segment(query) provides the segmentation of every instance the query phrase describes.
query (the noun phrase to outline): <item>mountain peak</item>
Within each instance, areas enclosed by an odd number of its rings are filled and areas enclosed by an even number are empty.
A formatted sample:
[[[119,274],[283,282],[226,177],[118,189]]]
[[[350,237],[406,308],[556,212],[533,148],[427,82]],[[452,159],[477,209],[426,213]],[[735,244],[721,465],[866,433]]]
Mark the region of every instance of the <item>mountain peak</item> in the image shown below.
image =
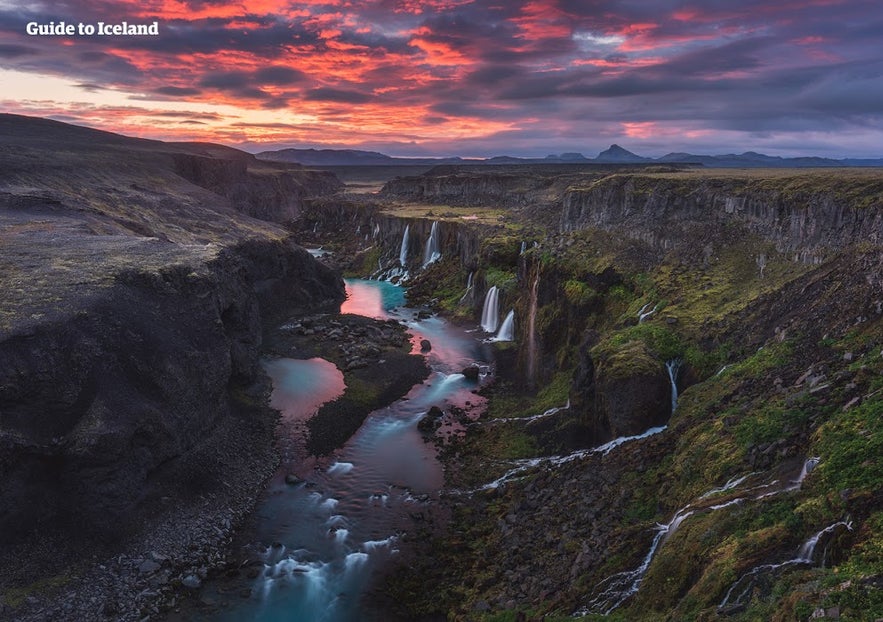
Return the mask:
[[[617,144],[613,144],[606,150],[601,152],[596,159],[597,161],[618,162],[642,162],[647,160],[647,159],[625,149]]]

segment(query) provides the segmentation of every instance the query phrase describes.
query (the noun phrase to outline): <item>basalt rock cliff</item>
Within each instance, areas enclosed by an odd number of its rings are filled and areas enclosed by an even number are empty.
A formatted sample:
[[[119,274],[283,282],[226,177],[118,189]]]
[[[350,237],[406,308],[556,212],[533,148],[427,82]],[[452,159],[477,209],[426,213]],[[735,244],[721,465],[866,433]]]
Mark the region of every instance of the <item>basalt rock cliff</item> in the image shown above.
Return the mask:
[[[40,119],[3,115],[0,119],[0,308],[0,541],[5,547],[51,530],[108,541],[127,534],[144,516],[143,500],[164,498],[167,507],[197,496],[207,481],[219,486],[217,464],[194,465],[188,458],[229,430],[231,418],[242,417],[249,386],[256,378],[264,321],[279,314],[334,305],[344,298],[339,277],[291,242],[285,229],[266,221],[284,222],[296,216],[308,198],[335,191],[339,185],[334,176],[258,162],[250,155],[217,145],[164,143],[134,139]],[[262,443],[272,443],[272,426],[257,420],[251,425],[266,430]],[[176,464],[186,466],[175,482]],[[235,481],[232,470],[222,476]]]
[[[876,619],[883,615],[879,553],[883,531],[883,481],[880,477],[883,320],[883,184],[879,170],[815,171],[588,170],[578,173],[536,169],[520,181],[505,172],[439,168],[424,176],[390,181],[370,215],[361,204],[343,205],[315,230],[346,221],[365,225],[349,243],[374,256],[363,267],[396,260],[405,223],[424,240],[434,220],[445,233],[441,260],[425,267],[412,265],[409,296],[476,324],[488,289],[496,287],[500,315],[514,308],[515,342],[498,344],[497,385],[491,388],[487,419],[471,426],[465,439],[447,451],[453,520],[447,532],[426,543],[426,561],[401,570],[387,582],[387,592],[403,619],[524,620],[606,619],[627,620]],[[473,237],[467,259],[455,242]]]

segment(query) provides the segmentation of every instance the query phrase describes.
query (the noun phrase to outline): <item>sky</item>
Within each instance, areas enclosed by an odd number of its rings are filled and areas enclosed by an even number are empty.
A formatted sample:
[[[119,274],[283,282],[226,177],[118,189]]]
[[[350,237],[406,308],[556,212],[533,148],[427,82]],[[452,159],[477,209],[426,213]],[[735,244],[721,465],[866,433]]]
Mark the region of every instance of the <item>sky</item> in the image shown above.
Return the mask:
[[[532,156],[580,151],[591,158],[614,142],[648,157],[678,151],[705,154],[738,153],[751,150],[782,156],[883,157],[883,2],[876,0],[365,0],[250,1],[184,0],[66,0],[42,3],[0,0],[0,111],[40,116],[147,138],[219,142],[253,151],[291,147],[370,149],[398,156]],[[27,35],[28,22],[73,24],[158,23],[158,36]]]

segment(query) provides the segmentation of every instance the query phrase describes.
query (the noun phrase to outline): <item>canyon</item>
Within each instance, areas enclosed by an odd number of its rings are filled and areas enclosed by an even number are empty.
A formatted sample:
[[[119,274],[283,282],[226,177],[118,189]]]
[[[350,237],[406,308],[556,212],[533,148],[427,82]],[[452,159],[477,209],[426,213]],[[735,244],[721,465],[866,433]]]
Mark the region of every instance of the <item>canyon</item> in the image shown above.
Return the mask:
[[[711,171],[685,166],[594,164],[442,165],[423,173],[379,180],[377,193],[351,193],[330,173],[262,160],[217,145],[155,143],[39,120],[3,115],[0,153],[4,298],[0,316],[0,533],[4,539],[1,618],[39,619],[47,598],[91,575],[73,561],[87,551],[103,560],[139,542],[140,549],[106,572],[130,572],[132,590],[170,569],[162,589],[186,602],[194,591],[178,577],[233,572],[240,562],[230,548],[276,464],[270,383],[258,362],[270,351],[324,354],[323,333],[352,340],[337,367],[359,374],[358,336],[376,332],[397,343],[391,326],[333,319],[344,296],[341,274],[406,286],[408,306],[474,330],[494,358],[470,399],[487,401],[479,417],[446,406],[437,413],[463,428],[452,438],[430,420],[423,427],[444,469],[444,483],[430,504],[446,516],[431,529],[417,520],[396,537],[408,560],[379,573],[369,598],[393,620],[527,620],[879,619],[883,614],[879,558],[883,532],[881,393],[883,386],[883,174],[877,169]],[[334,415],[324,415],[313,452],[334,452],[378,403],[372,403],[334,434]],[[128,604],[82,606],[114,620],[166,615],[148,593]],[[34,579],[54,554],[61,569],[50,582]],[[156,541],[175,554],[149,555]],[[275,333],[285,321],[299,337]],[[335,400],[325,413],[349,413]],[[154,531],[164,521],[180,536]]]

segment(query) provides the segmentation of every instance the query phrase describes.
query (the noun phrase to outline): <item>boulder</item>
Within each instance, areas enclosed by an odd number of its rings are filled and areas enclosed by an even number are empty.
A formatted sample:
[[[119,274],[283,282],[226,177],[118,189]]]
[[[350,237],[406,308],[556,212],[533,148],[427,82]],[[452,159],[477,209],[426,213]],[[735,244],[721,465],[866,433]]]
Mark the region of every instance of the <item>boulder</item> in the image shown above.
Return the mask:
[[[473,382],[478,381],[480,372],[480,368],[476,365],[470,365],[462,370],[461,374],[462,373],[466,379]]]
[[[665,424],[671,415],[671,385],[663,362],[655,358],[643,342],[633,341],[622,345],[613,351],[604,352],[595,363],[596,427],[607,432],[611,438],[640,434],[649,428]]]

